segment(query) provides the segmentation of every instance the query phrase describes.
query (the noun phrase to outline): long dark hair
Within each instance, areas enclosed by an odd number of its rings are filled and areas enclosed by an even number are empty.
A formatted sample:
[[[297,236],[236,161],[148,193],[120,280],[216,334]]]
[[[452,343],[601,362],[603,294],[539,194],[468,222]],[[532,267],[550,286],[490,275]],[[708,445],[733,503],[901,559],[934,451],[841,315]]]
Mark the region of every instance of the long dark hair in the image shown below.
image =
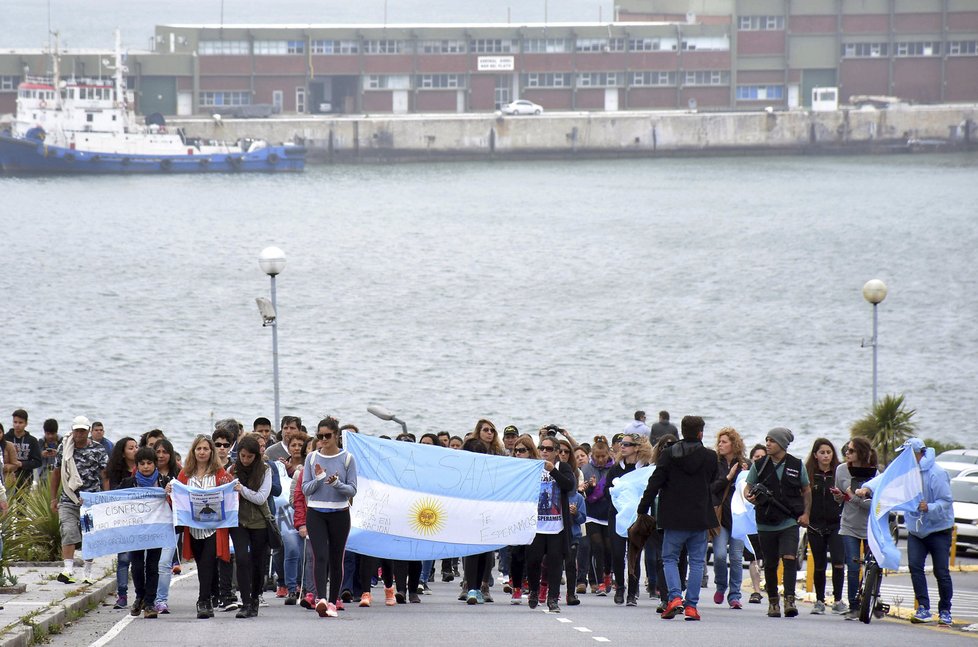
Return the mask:
[[[164,451],[168,453],[169,459],[167,466],[169,476],[176,477],[180,470],[172,443],[167,438],[161,438],[156,444],[156,449],[163,448]]]
[[[815,440],[812,447],[805,464],[806,470],[808,474],[810,482],[813,482],[815,472],[818,470],[818,462],[816,454],[821,447],[826,445],[831,448],[833,454],[830,466],[830,472],[834,475],[836,469],[840,462],[836,449],[831,441],[825,438],[820,437]]]
[[[133,475],[127,464],[125,458],[125,449],[129,441],[138,442],[133,438],[127,436],[118,441],[114,446],[111,455],[108,460],[106,470],[106,474],[111,484],[118,485],[123,479]]]
[[[233,469],[235,477],[246,487],[255,491],[259,490],[265,477],[265,470],[268,469],[261,455],[260,447],[257,440],[251,436],[245,436],[238,441],[238,452],[236,461]],[[241,462],[241,450],[246,451],[254,455],[254,459],[250,465],[246,466]]]

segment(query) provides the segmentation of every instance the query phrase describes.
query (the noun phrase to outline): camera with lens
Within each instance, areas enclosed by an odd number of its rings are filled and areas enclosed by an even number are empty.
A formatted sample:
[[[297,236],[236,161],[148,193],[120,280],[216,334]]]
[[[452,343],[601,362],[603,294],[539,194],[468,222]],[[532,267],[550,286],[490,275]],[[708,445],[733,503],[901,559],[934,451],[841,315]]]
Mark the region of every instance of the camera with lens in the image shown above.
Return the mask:
[[[552,424],[545,427],[546,435],[549,437],[555,437],[561,429],[556,425]]]
[[[751,496],[754,497],[754,504],[757,506],[763,506],[772,501],[773,492],[767,487],[760,483],[758,483],[751,486],[750,491]]]

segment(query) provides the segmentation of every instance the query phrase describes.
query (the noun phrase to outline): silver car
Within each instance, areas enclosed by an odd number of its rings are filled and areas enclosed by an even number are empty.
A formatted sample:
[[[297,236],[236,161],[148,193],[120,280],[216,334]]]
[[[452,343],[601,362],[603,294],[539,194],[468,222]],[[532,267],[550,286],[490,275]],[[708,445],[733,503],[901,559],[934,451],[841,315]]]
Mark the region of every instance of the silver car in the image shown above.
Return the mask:
[[[528,100],[517,100],[505,105],[501,109],[502,113],[509,115],[539,115],[543,113],[543,107]]]

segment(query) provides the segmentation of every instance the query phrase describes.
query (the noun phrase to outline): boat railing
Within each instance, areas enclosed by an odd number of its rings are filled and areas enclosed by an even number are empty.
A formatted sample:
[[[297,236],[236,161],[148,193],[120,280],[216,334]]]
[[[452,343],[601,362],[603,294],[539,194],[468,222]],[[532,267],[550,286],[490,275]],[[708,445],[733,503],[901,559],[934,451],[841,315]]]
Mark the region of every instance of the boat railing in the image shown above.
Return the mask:
[[[53,78],[49,76],[35,76],[27,75],[23,77],[23,83],[31,84],[44,85],[53,85]]]

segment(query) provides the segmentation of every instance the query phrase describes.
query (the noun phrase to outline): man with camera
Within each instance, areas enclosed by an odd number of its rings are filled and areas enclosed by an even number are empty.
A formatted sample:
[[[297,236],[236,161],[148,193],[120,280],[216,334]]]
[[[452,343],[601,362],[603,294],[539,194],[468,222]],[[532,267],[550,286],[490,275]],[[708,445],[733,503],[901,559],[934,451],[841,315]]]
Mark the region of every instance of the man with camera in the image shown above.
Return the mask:
[[[796,556],[799,542],[799,526],[807,527],[812,499],[807,471],[799,458],[787,453],[787,447],[793,439],[793,433],[788,428],[779,427],[769,430],[766,439],[767,456],[753,463],[746,479],[745,498],[754,504],[761,552],[763,556],[767,591],[769,599],[768,617],[781,617],[777,575],[779,561],[783,560],[784,617],[795,617],[799,614],[795,602],[795,589],[797,574]]]
[[[669,620],[682,611],[687,621],[700,621],[697,607],[707,548],[707,530],[718,525],[712,502],[711,484],[716,480],[718,468],[718,454],[702,445],[704,422],[700,416],[685,416],[681,421],[682,439],[661,452],[638,509],[640,515],[646,515],[658,495],[659,498],[656,519],[658,527],[664,529],[662,559],[669,601],[660,617]],[[685,603],[681,597],[681,583],[678,567],[681,550],[686,547],[689,563]]]

